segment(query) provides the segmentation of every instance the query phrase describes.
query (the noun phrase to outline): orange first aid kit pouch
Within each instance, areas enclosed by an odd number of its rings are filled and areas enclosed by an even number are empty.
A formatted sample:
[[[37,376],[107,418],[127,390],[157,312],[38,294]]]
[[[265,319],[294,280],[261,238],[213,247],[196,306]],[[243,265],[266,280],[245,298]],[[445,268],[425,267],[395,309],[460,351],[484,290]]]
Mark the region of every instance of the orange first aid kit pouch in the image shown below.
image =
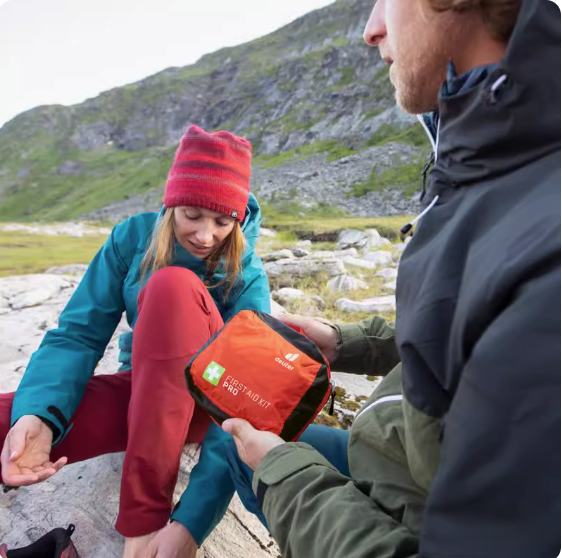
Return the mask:
[[[331,394],[330,371],[329,363],[315,344],[299,331],[260,311],[243,310],[231,318],[218,333],[213,336],[192,359],[185,370],[188,388],[196,403],[203,407],[218,424],[229,418],[243,418],[257,429],[275,433],[286,441],[296,440],[322,409]]]

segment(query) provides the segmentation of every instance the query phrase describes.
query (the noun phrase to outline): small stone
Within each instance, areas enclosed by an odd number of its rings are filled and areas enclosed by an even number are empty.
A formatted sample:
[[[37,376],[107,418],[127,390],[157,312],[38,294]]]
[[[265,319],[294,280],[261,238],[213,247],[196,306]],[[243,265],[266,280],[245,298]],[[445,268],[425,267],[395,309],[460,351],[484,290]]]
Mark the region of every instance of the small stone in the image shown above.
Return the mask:
[[[319,311],[322,311],[326,309],[327,305],[325,301],[321,297],[317,295],[314,295],[309,298],[310,302],[316,306]]]
[[[394,268],[385,268],[378,271],[374,276],[381,277],[386,280],[396,279],[398,274],[398,270]]]
[[[277,232],[263,227],[260,227],[259,236],[266,238],[274,238],[277,236]]]
[[[361,280],[351,276],[347,275],[342,275],[332,279],[327,283],[327,287],[334,293],[340,292],[341,293],[345,293],[350,292],[361,289],[367,289],[369,288],[368,284]]]
[[[295,257],[300,258],[308,256],[310,253],[309,251],[302,248],[292,248],[291,251]]]
[[[390,281],[384,284],[383,287],[386,289],[394,291],[396,290],[396,280],[392,281]]]
[[[393,261],[392,253],[390,251],[386,251],[380,250],[381,251],[369,252],[364,255],[364,259],[368,261],[372,262],[376,265],[384,265],[391,264]]]
[[[282,304],[286,304],[297,299],[303,298],[305,296],[302,290],[286,287],[278,290],[276,294],[277,300]]]
[[[297,248],[298,247],[307,249],[312,247],[312,241],[310,240],[301,240],[296,243]]]
[[[360,301],[354,301],[344,298],[336,301],[336,307],[342,311],[351,312],[383,313],[396,312],[396,304],[395,297],[392,295],[388,296],[377,297]]]
[[[260,256],[263,262],[270,262],[279,260],[284,259],[291,259],[295,257],[292,251],[287,249],[283,249],[270,253]]]

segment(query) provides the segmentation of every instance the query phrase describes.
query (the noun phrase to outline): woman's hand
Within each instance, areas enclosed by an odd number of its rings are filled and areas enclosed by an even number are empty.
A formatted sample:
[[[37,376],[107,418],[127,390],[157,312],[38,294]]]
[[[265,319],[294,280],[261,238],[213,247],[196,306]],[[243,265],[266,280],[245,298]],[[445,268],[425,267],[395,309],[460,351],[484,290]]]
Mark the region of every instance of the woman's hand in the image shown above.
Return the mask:
[[[181,523],[174,521],[161,530],[155,537],[151,539],[146,548],[143,558],[195,558],[198,548],[196,542],[188,530]]]
[[[337,331],[324,320],[320,318],[307,317],[294,314],[283,314],[276,317],[281,321],[289,326],[293,325],[301,328],[307,337],[317,345],[320,350],[331,364],[335,361],[337,354]]]
[[[52,431],[39,417],[32,415],[25,415],[18,420],[10,430],[5,440],[0,458],[3,482],[8,486],[15,487],[26,486],[40,482],[56,474],[67,462],[67,458],[63,457],[55,463],[50,462],[50,456],[52,441]]]

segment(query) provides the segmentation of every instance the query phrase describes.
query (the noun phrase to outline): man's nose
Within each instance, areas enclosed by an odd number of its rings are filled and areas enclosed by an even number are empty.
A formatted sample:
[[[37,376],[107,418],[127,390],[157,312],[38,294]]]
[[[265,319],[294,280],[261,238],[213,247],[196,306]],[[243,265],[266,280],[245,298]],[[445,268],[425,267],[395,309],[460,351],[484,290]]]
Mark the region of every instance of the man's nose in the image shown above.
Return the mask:
[[[378,46],[383,38],[386,36],[385,9],[385,0],[378,0],[375,4],[368,21],[363,36],[366,43],[371,46]]]

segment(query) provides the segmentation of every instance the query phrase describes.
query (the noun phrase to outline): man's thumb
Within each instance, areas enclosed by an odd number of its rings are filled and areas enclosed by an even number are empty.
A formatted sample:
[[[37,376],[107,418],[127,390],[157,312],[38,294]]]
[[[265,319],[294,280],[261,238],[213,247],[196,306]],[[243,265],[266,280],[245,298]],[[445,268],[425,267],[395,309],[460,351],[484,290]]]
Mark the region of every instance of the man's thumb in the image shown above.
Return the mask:
[[[222,427],[224,431],[243,441],[244,441],[249,434],[254,430],[250,423],[243,419],[234,418],[236,419],[229,419],[223,422]]]

